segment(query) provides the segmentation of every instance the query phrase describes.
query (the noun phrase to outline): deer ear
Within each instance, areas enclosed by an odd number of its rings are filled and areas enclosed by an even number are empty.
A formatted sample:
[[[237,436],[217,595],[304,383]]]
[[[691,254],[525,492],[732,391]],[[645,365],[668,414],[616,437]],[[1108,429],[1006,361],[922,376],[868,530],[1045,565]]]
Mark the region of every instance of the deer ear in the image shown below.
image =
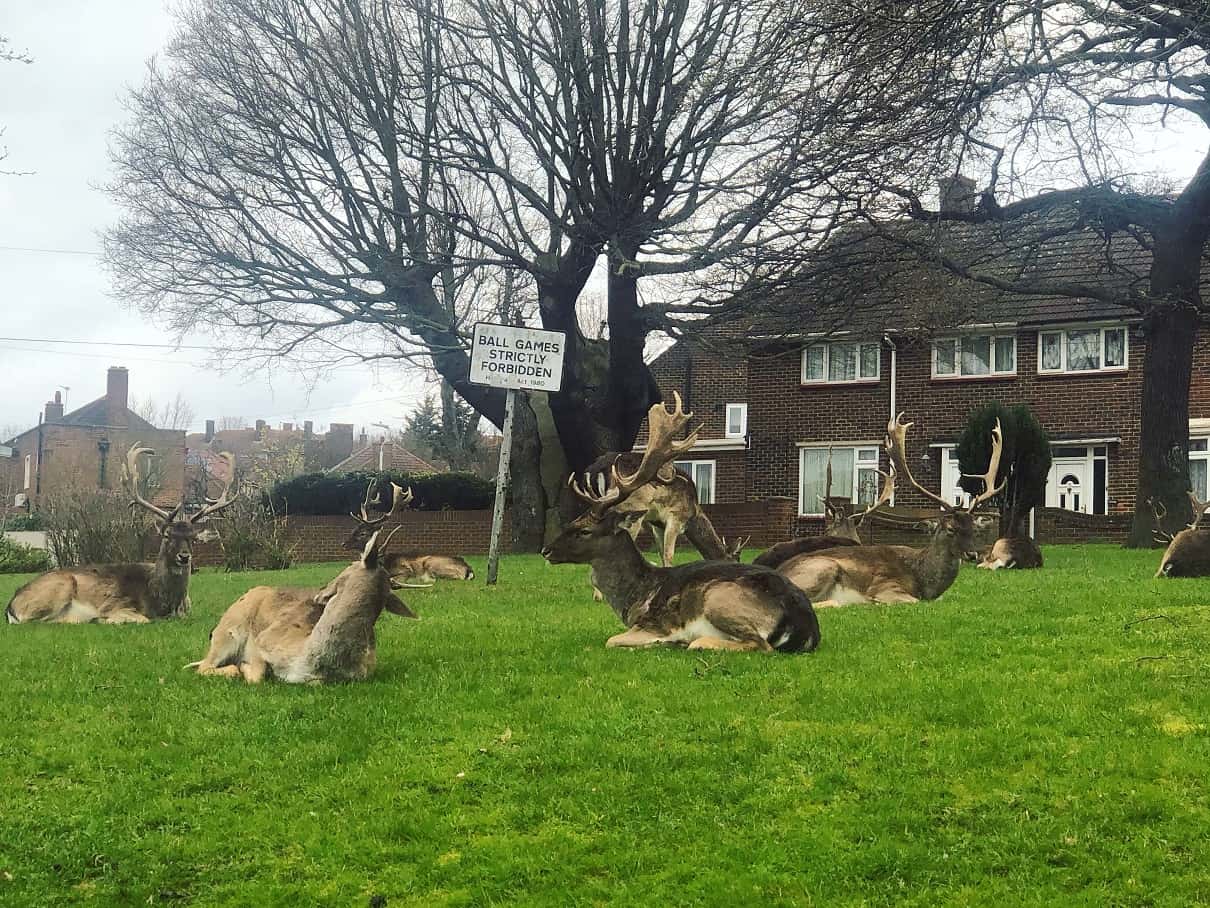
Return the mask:
[[[370,537],[364,548],[361,560],[364,566],[368,569],[373,569],[377,567],[378,561],[378,555],[377,544],[380,531],[375,531]]]
[[[388,611],[399,616],[406,618],[415,619],[419,618],[400,598],[391,593],[387,593],[384,607]]]
[[[663,482],[670,482],[676,477],[676,471],[674,466],[670,463],[666,463],[657,470],[656,477]]]

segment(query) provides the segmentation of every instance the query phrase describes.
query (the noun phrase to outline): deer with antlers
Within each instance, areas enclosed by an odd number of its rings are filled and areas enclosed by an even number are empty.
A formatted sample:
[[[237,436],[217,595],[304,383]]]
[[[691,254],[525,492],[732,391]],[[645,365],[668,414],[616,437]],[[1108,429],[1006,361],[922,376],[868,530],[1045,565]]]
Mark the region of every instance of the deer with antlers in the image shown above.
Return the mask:
[[[383,555],[384,563],[395,588],[419,588],[432,586],[437,579],[469,580],[474,578],[474,571],[462,557],[407,552]],[[369,517],[369,508],[381,506],[381,496],[374,496],[376,481],[370,480],[359,513],[349,512],[357,526],[343,544],[343,548],[360,551],[375,531],[382,529],[388,519],[413,500],[411,489],[401,494],[398,486],[392,483],[394,491],[391,508],[377,517]]]
[[[190,609],[188,589],[192,565],[192,543],[203,537],[205,521],[233,504],[234,456],[227,452],[220,456],[228,463],[229,480],[218,499],[210,500],[193,515],[184,515],[183,503],[167,511],[151,503],[139,493],[138,458],[155,452],[136,443],[128,450],[122,479],[133,506],[151,512],[161,542],[155,563],[102,564],[60,569],[45,573],[17,591],[5,612],[9,623],[146,623],[153,619],[184,616]]]
[[[781,565],[778,569],[809,595],[817,607],[866,602],[901,603],[935,599],[945,592],[957,576],[961,563],[974,548],[974,512],[982,504],[1002,491],[995,483],[1002,451],[1002,433],[998,420],[992,434],[992,450],[988,470],[982,477],[985,488],[966,508],[957,507],[917,482],[911,474],[906,453],[906,432],[913,423],[903,423],[901,414],[889,422],[885,444],[892,468],[886,475],[885,493],[902,476],[918,491],[940,507],[936,530],[928,546],[922,549],[907,546],[877,545],[830,549],[792,558]]]
[[[1210,529],[1200,526],[1210,504],[1210,500],[1200,501],[1192,491],[1187,491],[1193,510],[1193,521],[1185,528],[1170,537],[1155,577],[1200,577],[1210,575]],[[1156,527],[1160,526],[1164,515],[1153,501],[1152,506],[1156,516]],[[1158,541],[1165,541],[1162,537],[1157,534]]]
[[[679,441],[674,438],[687,427],[693,415],[683,411],[679,395],[675,395],[675,409],[671,412],[662,404],[654,404],[649,411],[649,444],[634,472],[624,473],[616,462],[606,476],[598,476],[583,484],[574,474],[568,479],[571,489],[589,508],[542,551],[549,563],[590,563],[595,580],[627,630],[607,640],[608,647],[644,647],[660,644],[683,645],[693,649],[708,649],[794,652],[815,650],[819,641],[819,626],[809,599],[778,573],[765,567],[720,560],[698,562],[672,567],[651,566],[636,547],[631,530],[643,514],[620,507],[696,441],[696,429]]]
[[[256,684],[271,676],[289,683],[318,683],[361,680],[372,674],[376,663],[375,625],[383,610],[409,619],[418,617],[391,590],[396,587],[383,554],[398,526],[381,541],[381,522],[413,498],[411,494],[392,482],[392,506],[365,543],[360,557],[323,589],[256,587],[247,592],[228,608],[210,634],[208,651],[202,659],[186,666],[203,675],[237,678]],[[370,504],[368,494],[363,516]]]
[[[859,513],[852,513],[836,506],[831,497],[832,476],[831,447],[825,474],[825,492],[821,499],[825,512],[825,534],[818,536],[808,536],[777,543],[755,558],[753,563],[776,569],[791,558],[826,549],[862,545],[859,530],[865,519],[878,508],[891,501],[894,490],[893,465],[889,473],[879,471],[884,480],[880,494],[873,503]]]

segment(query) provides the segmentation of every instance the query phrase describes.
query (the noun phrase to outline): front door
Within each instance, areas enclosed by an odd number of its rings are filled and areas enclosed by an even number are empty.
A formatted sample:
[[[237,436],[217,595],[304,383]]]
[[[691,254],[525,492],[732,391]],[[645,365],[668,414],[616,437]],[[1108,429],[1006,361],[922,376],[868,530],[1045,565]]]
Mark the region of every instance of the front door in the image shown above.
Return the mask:
[[[1088,458],[1054,458],[1048,479],[1046,492],[1047,506],[1060,508],[1081,513],[1090,513],[1092,509],[1092,486]]]

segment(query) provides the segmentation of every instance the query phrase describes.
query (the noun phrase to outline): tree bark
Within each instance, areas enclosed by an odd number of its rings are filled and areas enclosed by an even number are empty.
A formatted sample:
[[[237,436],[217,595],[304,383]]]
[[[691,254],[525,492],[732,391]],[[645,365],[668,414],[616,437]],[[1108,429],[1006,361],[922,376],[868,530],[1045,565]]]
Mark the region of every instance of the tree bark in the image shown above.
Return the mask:
[[[1199,285],[1201,257],[1207,230],[1185,218],[1176,218],[1162,230],[1155,230],[1153,260],[1150,277],[1151,303],[1142,323],[1146,345],[1143,380],[1137,497],[1127,548],[1154,547],[1156,524],[1151,503],[1158,503],[1164,516],[1160,529],[1173,534],[1190,521],[1191,509],[1186,493],[1189,488],[1188,457],[1188,422],[1190,382],[1199,321],[1200,299]]]
[[[511,466],[510,498],[511,552],[537,552],[542,548],[545,532],[547,501],[541,473],[542,447],[537,419],[526,392],[518,392],[514,407],[513,438]]]

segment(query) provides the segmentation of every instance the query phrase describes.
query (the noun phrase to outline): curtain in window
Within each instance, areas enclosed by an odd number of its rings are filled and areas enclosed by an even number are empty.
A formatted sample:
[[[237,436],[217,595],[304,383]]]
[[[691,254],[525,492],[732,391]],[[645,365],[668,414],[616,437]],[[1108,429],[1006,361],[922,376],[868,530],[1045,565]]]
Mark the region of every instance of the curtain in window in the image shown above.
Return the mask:
[[[962,373],[966,375],[985,375],[991,371],[991,338],[986,336],[972,336],[962,338]]]
[[[1043,369],[1052,370],[1058,370],[1062,368],[1061,333],[1041,334],[1041,344],[1042,350],[1041,357]]]
[[[822,499],[825,493],[825,480],[828,461],[828,450],[824,448],[808,448],[802,450],[802,485],[800,505],[802,513],[814,514],[823,513]],[[832,450],[832,467],[833,479],[830,495],[835,498],[851,498],[853,477],[854,455],[853,448]]]
[[[1106,330],[1104,335],[1105,351],[1105,367],[1125,366],[1125,333],[1123,329]]]
[[[829,349],[829,369],[828,380],[833,382],[842,381],[852,381],[857,379],[857,346],[853,344],[832,344]]]
[[[1067,331],[1067,369],[1071,371],[1094,370],[1100,368],[1100,337],[1101,333],[1098,329],[1089,331]]]

